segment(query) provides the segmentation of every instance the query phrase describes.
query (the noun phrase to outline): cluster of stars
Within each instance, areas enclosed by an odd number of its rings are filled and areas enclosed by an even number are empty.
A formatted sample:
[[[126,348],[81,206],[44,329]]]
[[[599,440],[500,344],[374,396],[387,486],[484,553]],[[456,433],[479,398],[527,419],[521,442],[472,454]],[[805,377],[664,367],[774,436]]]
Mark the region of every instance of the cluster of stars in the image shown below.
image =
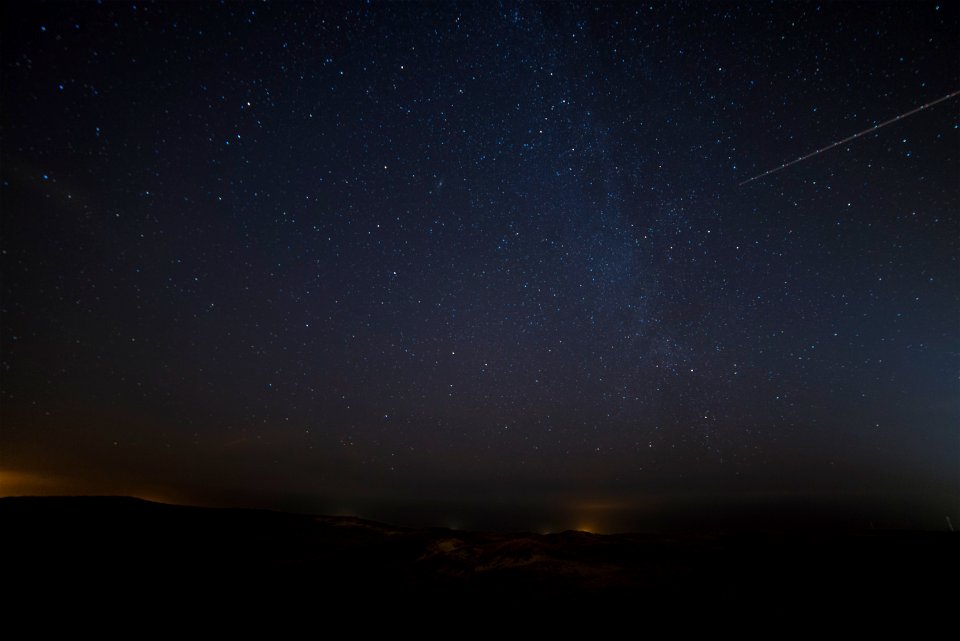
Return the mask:
[[[957,271],[956,104],[945,104],[862,140],[739,189],[737,183],[883,114],[899,113],[956,87],[956,9],[930,5],[873,7],[868,13],[849,6],[674,6],[352,4],[345,6],[149,5],[99,4],[16,7],[4,26],[3,205],[3,439],[18,464],[86,467],[186,484],[257,485],[326,495],[464,493],[664,492],[697,478],[712,487],[756,489],[776,477],[784,461],[815,461],[786,482],[801,488],[825,449],[848,472],[869,468],[870,483],[901,464],[938,483],[948,469],[955,396]]]

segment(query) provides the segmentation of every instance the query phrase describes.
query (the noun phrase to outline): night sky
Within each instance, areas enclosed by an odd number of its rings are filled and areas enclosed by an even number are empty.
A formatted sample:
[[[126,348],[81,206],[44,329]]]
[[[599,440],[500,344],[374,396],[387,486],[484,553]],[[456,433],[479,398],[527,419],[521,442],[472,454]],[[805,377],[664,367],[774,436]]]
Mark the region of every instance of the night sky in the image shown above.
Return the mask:
[[[651,517],[679,506],[730,505],[757,500],[869,506],[870,519],[910,512],[911,524],[942,528],[945,514],[960,522],[960,144],[960,99],[953,99],[745,186],[744,180],[960,89],[960,12],[956,3],[778,4],[365,3],[278,4],[18,3],[2,6],[2,147],[0,493],[120,493],[192,503],[262,506],[495,526],[468,510],[561,514],[551,525],[615,530],[613,512]]]

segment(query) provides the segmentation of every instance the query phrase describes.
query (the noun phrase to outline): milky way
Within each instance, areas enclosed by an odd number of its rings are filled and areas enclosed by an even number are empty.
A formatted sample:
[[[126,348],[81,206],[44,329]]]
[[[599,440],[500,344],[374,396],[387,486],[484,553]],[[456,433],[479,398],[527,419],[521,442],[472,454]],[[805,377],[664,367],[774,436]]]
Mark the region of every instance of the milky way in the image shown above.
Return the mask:
[[[187,501],[375,514],[371,505],[449,504],[604,511],[765,497],[852,497],[907,502],[941,525],[958,497],[958,163],[957,100],[904,119],[920,101],[958,88],[958,4],[505,3],[30,3],[4,6],[0,258],[2,300],[0,474],[36,491],[128,493]],[[827,155],[737,189],[736,184],[817,141],[839,140],[879,115],[899,113],[898,125]]]

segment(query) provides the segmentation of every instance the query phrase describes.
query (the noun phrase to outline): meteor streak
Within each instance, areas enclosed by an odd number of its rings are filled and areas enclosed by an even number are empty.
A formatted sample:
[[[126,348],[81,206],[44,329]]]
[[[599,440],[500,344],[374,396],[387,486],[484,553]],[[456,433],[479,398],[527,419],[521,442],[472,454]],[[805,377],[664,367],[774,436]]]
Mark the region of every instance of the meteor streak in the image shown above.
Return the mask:
[[[754,181],[760,179],[838,146],[842,145],[855,139],[910,116],[937,104],[960,95],[960,89],[931,102],[926,103],[916,108],[857,133],[812,152],[757,175],[738,184],[738,186],[742,186]]]

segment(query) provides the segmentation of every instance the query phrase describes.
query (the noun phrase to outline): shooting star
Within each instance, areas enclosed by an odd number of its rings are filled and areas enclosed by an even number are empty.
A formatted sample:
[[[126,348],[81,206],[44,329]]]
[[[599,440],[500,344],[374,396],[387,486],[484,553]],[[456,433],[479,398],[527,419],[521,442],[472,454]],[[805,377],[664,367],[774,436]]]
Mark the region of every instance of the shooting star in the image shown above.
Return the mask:
[[[916,108],[838,141],[769,170],[755,176],[738,184],[738,186],[742,186],[775,173],[793,165],[872,132],[876,131],[881,128],[901,120],[935,105],[960,95],[960,89],[940,98],[922,105]]]

